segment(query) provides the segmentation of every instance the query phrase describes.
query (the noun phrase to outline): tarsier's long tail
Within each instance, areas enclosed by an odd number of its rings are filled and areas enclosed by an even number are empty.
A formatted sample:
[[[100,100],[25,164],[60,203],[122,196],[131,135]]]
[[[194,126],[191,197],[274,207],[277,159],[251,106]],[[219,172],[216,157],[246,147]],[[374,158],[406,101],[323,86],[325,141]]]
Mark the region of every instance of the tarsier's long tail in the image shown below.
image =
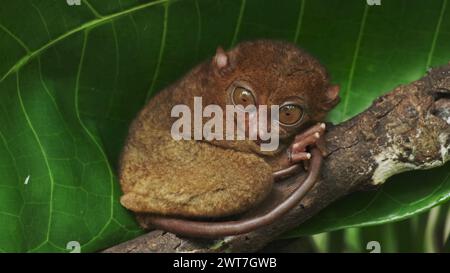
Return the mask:
[[[157,216],[148,216],[147,222],[153,227],[176,234],[184,236],[202,238],[215,238],[241,234],[249,232],[272,223],[287,213],[301,202],[304,197],[312,188],[318,180],[323,159],[321,153],[318,148],[313,148],[311,152],[312,155],[308,174],[304,182],[296,181],[300,186],[290,195],[286,199],[266,213],[262,215],[249,218],[232,221],[212,222],[183,219],[171,217]]]

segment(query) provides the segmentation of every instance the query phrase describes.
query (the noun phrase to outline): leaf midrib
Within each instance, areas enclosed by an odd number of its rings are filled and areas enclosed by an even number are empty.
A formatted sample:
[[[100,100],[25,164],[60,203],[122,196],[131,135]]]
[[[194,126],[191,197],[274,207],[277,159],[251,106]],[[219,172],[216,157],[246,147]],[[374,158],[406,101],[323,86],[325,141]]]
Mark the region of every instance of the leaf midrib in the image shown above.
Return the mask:
[[[67,32],[48,42],[41,47],[36,50],[32,51],[25,55],[16,62],[0,79],[0,83],[13,73],[17,71],[26,64],[32,59],[47,49],[51,47],[61,41],[79,32],[83,31],[87,29],[91,29],[109,22],[131,13],[144,9],[148,7],[153,6],[171,1],[178,1],[176,0],[159,0],[157,1],[151,2],[143,4],[115,13],[99,18],[94,19],[83,24]]]

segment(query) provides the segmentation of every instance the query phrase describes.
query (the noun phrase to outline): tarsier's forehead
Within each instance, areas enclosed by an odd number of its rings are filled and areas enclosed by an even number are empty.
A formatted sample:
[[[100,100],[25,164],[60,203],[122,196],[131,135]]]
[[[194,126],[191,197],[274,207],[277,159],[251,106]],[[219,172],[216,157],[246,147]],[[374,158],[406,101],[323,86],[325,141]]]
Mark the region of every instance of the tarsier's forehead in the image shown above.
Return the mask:
[[[297,77],[302,77],[307,74],[311,77],[316,77],[319,79],[327,80],[328,78],[326,70],[320,63],[320,62],[305,51],[299,48],[294,44],[277,41],[263,40],[258,41],[244,42],[239,44],[236,48],[232,50],[236,54],[235,59],[237,65],[242,69],[248,67],[253,69],[258,68],[265,71],[276,77],[282,76],[294,79]]]

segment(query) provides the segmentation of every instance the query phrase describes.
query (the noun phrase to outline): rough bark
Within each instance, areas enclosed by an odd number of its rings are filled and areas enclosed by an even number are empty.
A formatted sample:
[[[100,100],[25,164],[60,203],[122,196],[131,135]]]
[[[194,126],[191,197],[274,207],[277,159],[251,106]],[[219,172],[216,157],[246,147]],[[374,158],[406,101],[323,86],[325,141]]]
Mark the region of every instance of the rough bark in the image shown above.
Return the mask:
[[[426,169],[440,166],[450,159],[450,64],[430,71],[421,79],[409,84],[400,86],[375,100],[371,107],[353,118],[335,126],[329,126],[325,137],[329,153],[324,162],[320,180],[308,194],[297,208],[288,213],[282,220],[259,230],[238,236],[232,236],[216,240],[207,240],[180,238],[173,234],[160,231],[153,231],[132,240],[105,250],[105,252],[250,252],[258,250],[284,232],[297,226],[337,199],[355,191],[365,188],[375,188],[392,175],[415,169]]]

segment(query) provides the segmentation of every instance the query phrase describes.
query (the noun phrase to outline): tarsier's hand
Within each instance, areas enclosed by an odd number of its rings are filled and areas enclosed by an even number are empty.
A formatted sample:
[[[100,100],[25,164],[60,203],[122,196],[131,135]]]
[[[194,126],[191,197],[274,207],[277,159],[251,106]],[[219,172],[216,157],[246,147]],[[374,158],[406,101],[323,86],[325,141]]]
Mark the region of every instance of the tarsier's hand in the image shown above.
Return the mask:
[[[295,137],[294,141],[280,160],[281,160],[281,164],[284,168],[273,173],[274,179],[277,180],[293,174],[301,167],[300,163],[305,161],[311,158],[311,154],[307,151],[307,147],[313,145],[317,146],[323,155],[325,153],[325,149],[323,143],[323,139],[322,137],[324,133],[326,128],[325,123],[318,123]]]

